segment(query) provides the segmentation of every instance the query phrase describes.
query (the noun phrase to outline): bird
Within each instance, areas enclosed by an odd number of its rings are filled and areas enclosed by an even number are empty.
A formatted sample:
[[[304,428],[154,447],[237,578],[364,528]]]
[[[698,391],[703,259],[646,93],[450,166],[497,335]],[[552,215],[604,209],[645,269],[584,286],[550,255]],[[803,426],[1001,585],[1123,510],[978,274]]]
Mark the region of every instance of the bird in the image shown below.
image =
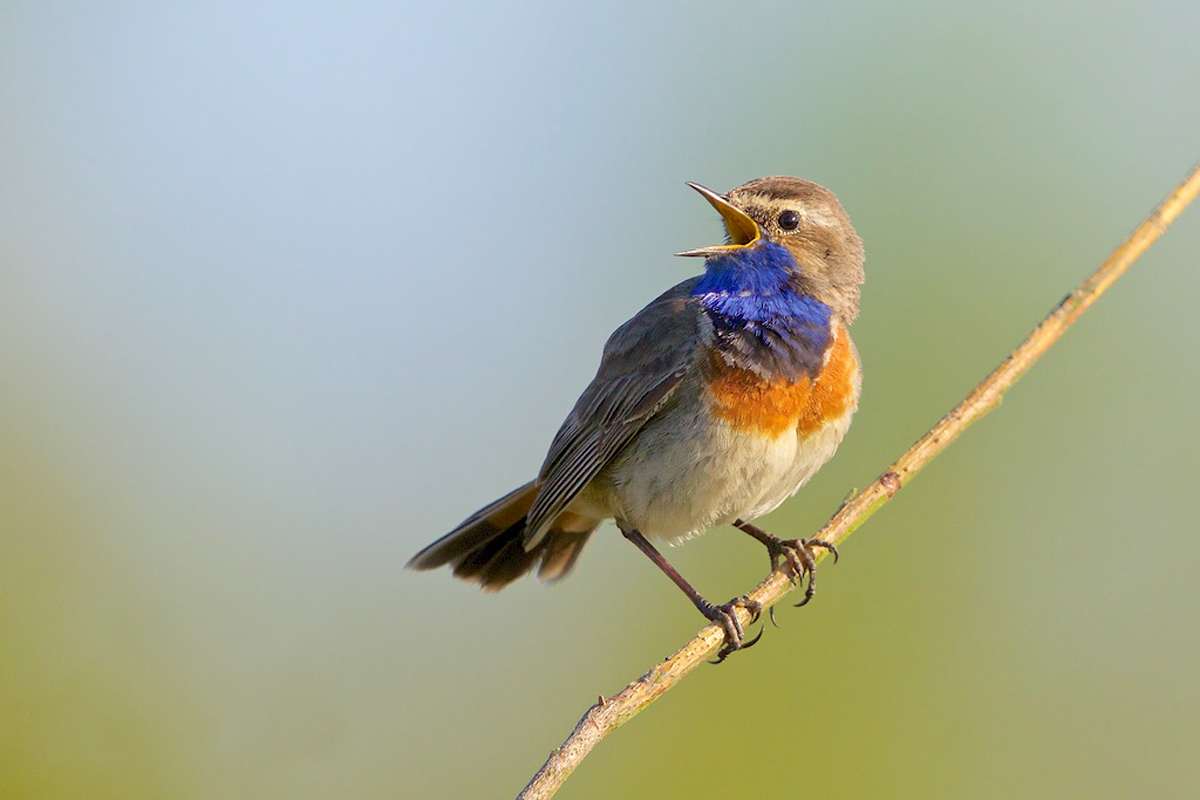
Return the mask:
[[[691,181],[689,185],[719,213],[725,229],[725,243],[679,252],[678,256],[704,259],[704,271],[663,292],[615,331],[606,342],[598,370],[555,435],[536,477],[482,508],[413,556],[407,566],[420,570],[450,565],[454,575],[494,592],[536,568],[541,580],[556,581],[571,572],[587,542],[603,521],[614,520],[619,531],[677,585],[705,618],[725,632],[716,662],[757,642],[763,633],[748,641],[735,609],[742,607],[757,621],[762,606],[744,595],[719,605],[706,600],[664,557],[651,540],[676,544],[717,526],[731,525],[766,546],[772,569],[782,567],[794,583],[809,576],[801,606],[814,596],[816,549],[837,550],[820,539],[782,539],[753,524],[795,494],[835,453],[848,430],[861,393],[861,364],[848,330],[858,315],[865,257],[863,243],[838,198],[822,185],[793,176],[756,178],[723,194]]]

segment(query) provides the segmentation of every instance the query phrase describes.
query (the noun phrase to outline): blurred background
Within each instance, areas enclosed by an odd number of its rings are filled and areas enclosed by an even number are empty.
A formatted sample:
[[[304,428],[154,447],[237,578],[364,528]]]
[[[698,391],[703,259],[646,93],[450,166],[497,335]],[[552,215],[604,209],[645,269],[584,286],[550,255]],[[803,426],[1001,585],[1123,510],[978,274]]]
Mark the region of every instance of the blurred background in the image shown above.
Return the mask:
[[[551,436],[595,368],[606,335],[653,296],[699,267],[669,255],[720,237],[718,217],[683,184],[690,178],[723,189],[764,173],[805,175],[837,191],[868,245],[868,280],[856,338],[867,370],[861,412],[838,458],[765,526],[786,536],[806,535],[950,407],[1146,214],[1200,156],[1196,3],[1006,4],[987,9],[952,3],[603,5],[212,4],[4,2],[0,15],[0,793],[4,798],[508,797],[517,791],[598,694],[615,691],[695,633],[701,620],[686,600],[609,526],[592,541],[572,578],[551,588],[528,579],[493,597],[440,573],[404,571],[412,552],[535,472]],[[825,797],[1196,796],[1200,702],[1195,481],[1200,209],[1193,208],[1005,401],[854,537],[808,609],[786,609],[755,651],[699,672],[600,747],[567,784],[562,798],[804,796]],[[708,597],[721,600],[752,587],[767,568],[762,548],[727,528],[667,553]]]

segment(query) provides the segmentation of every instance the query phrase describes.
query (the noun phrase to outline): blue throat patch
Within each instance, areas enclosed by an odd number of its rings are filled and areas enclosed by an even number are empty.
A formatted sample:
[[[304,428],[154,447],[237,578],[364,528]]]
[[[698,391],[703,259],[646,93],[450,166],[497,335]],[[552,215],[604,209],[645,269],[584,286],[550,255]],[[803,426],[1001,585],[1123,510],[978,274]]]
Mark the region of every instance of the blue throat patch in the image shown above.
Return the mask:
[[[796,291],[789,278],[797,269],[794,259],[786,248],[768,241],[706,260],[706,273],[692,290],[714,327],[718,349],[731,364],[771,377],[777,376],[793,381],[805,377],[814,378],[821,370],[824,354],[832,338],[830,307],[809,295]]]

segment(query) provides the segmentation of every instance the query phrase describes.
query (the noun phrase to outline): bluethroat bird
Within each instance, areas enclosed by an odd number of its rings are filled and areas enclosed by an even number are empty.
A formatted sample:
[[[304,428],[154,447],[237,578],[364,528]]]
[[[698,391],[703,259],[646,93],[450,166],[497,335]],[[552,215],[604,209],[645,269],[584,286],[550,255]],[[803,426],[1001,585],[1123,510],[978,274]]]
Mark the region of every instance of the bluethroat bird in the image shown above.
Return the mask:
[[[567,575],[600,522],[609,519],[682,590],[706,618],[722,627],[726,636],[717,660],[758,640],[747,641],[734,609],[742,605],[756,618],[761,609],[743,596],[717,606],[704,599],[666,560],[650,540],[684,540],[717,525],[731,524],[766,545],[773,569],[782,564],[793,581],[809,575],[803,603],[813,596],[814,548],[833,548],[820,540],[780,539],[751,524],[793,495],[832,457],[849,427],[861,390],[860,362],[847,328],[856,319],[864,276],[862,243],[835,194],[818,184],[793,177],[767,177],[750,181],[724,195],[689,182],[722,216],[727,243],[676,254],[704,258],[704,272],[667,290],[614,332],[605,345],[598,371],[555,436],[537,477],[481,509],[411,558],[410,568],[428,569],[450,564],[455,575],[496,591],[536,567],[542,579],[555,580]]]

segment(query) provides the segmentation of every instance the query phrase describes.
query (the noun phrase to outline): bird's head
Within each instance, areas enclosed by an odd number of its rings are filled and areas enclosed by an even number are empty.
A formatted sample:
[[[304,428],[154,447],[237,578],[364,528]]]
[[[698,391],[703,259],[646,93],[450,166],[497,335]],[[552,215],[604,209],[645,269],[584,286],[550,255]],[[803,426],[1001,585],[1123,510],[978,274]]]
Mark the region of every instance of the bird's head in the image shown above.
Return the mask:
[[[826,304],[848,322],[854,321],[859,309],[860,287],[864,280],[864,252],[862,242],[834,193],[815,183],[794,177],[776,176],[752,180],[722,195],[696,183],[688,183],[720,213],[725,225],[727,243],[681,252],[680,256],[705,257],[707,269],[738,270],[784,270],[793,288]]]

